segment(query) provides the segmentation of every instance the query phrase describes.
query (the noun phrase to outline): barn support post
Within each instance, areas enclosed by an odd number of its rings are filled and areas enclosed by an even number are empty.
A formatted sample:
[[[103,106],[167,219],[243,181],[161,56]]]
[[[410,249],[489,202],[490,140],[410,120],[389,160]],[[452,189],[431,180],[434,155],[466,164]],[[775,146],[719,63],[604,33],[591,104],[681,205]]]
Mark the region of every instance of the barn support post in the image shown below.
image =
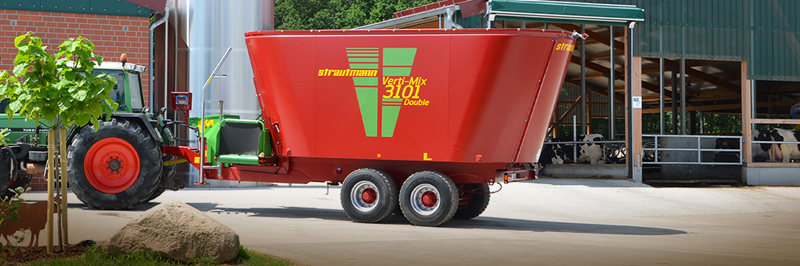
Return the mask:
[[[677,98],[678,94],[677,71],[672,69],[672,97],[671,101],[672,115],[671,119],[672,123],[672,128],[670,133],[678,135],[678,129]]]
[[[659,108],[660,112],[659,119],[659,129],[660,135],[665,135],[665,130],[664,97],[665,76],[664,67],[664,58],[659,58]]]
[[[611,140],[615,139],[615,75],[615,68],[614,39],[613,26],[609,26],[610,38],[610,57],[609,86],[608,98],[609,104],[609,137]]]
[[[680,135],[686,135],[687,114],[686,113],[686,96],[685,98],[686,90],[686,82],[685,75],[686,77],[685,66],[685,59],[681,58],[680,61],[680,113],[681,111],[680,120]]]
[[[581,87],[581,124],[581,134],[588,134],[587,129],[587,117],[586,84],[586,49],[585,45],[586,43],[584,38],[581,38],[581,47],[580,52],[581,60],[580,58],[581,65],[580,69],[581,81],[580,83]],[[581,34],[585,34],[585,25],[581,23]]]
[[[751,120],[755,111],[752,107],[752,93],[753,93],[750,80],[747,77],[747,62],[741,62],[741,75],[742,117],[742,123],[741,125],[742,129],[743,143],[741,147],[742,149],[742,161],[745,167],[752,159],[752,152],[751,147],[753,146],[748,144],[752,141],[752,129]]]
[[[642,57],[633,57],[634,45],[634,31],[635,22],[631,22],[626,31],[626,41],[625,46],[626,50],[626,108],[627,112],[626,119],[626,146],[628,150],[627,158],[628,172],[628,176],[636,182],[642,182],[642,127],[642,111],[641,106],[642,86],[641,79],[642,75],[641,66]],[[634,98],[638,104],[634,107]]]

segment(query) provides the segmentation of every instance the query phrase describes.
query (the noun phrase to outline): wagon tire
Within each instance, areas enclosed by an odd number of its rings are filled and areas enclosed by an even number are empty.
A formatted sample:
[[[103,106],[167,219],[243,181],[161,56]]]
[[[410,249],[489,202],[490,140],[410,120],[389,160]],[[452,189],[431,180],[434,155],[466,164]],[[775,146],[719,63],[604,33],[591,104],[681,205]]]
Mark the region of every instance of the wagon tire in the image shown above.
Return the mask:
[[[455,183],[448,177],[440,172],[428,171],[422,171],[411,175],[403,184],[400,191],[400,206],[404,215],[412,224],[422,226],[437,226],[451,219],[454,215],[458,207],[458,192]]]
[[[340,197],[342,206],[348,217],[357,222],[366,223],[374,223],[382,221],[394,213],[398,206],[398,189],[393,179],[387,174],[381,170],[368,168],[364,168],[353,171],[349,174],[343,182]]]
[[[82,128],[74,138],[68,149],[68,164],[69,184],[76,196],[89,207],[95,209],[130,209],[144,202],[150,198],[158,187],[162,169],[162,153],[157,143],[138,124],[125,120],[113,120],[106,122],[102,122],[97,133],[91,126]]]
[[[466,220],[474,218],[480,215],[488,206],[490,198],[490,191],[487,184],[474,183],[472,184],[459,184],[459,206],[454,216],[455,219],[459,219]]]

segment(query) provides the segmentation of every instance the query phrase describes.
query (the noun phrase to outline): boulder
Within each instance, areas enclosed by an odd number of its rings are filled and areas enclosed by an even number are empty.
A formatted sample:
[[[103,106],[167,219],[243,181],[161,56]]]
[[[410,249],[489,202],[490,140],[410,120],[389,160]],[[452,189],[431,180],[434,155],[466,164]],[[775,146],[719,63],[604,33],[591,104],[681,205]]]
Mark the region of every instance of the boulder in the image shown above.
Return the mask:
[[[185,203],[177,201],[172,201],[160,204],[143,213],[139,218],[129,223],[114,234],[110,241],[101,241],[97,246],[102,250],[113,255],[129,254],[146,248],[163,257],[188,263],[192,259],[209,255],[215,257],[217,262],[222,263],[236,258],[240,247],[239,237],[233,230],[196,209]]]

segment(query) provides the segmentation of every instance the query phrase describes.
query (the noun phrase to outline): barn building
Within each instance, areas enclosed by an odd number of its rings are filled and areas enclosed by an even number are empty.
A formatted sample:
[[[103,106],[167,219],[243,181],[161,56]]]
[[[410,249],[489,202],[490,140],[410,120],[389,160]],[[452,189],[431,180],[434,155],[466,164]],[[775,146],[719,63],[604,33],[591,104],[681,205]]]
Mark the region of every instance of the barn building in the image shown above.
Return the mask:
[[[650,183],[725,183],[755,185],[800,185],[799,162],[791,153],[783,160],[759,157],[758,146],[784,147],[767,150],[774,155],[797,148],[797,140],[780,136],[754,140],[754,131],[778,128],[798,130],[800,105],[800,19],[793,14],[800,9],[800,2],[788,0],[761,1],[745,0],[716,1],[696,0],[668,0],[664,1],[620,0],[525,1],[447,0],[395,13],[393,19],[361,27],[365,29],[440,28],[458,30],[464,28],[503,28],[559,30],[589,34],[589,38],[576,47],[550,128],[553,137],[602,134],[605,157],[615,156],[620,165],[545,165],[544,175],[572,177],[593,176],[612,176]],[[579,150],[581,144],[568,146],[572,149]],[[715,145],[720,141],[734,145]]]

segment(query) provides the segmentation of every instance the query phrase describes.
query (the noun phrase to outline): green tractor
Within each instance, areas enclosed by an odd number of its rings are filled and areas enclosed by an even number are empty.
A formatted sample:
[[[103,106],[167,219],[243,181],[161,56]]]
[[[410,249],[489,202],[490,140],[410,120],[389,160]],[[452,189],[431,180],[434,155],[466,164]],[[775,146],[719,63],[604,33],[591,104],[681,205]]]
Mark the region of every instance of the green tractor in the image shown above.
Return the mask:
[[[124,59],[120,62],[104,62],[93,71],[106,73],[116,78],[117,82],[110,95],[119,105],[117,113],[107,116],[105,121],[101,121],[97,133],[91,125],[69,129],[67,137],[68,183],[72,190],[82,202],[95,209],[129,209],[158,197],[167,189],[178,190],[184,186],[181,180],[175,179],[175,164],[165,165],[172,157],[163,155],[161,147],[174,141],[171,131],[167,127],[169,121],[164,119],[165,108],[152,112],[145,106],[140,75],[147,68],[127,63]],[[0,115],[0,128],[9,128],[10,133],[8,137],[10,143],[0,151],[0,196],[6,196],[13,192],[9,190],[19,187],[26,188],[30,183],[32,174],[38,169],[44,169],[47,156],[47,131],[39,127],[32,121],[27,121],[18,115],[14,115],[11,121],[4,115]],[[0,111],[6,111],[7,98],[0,105]]]

